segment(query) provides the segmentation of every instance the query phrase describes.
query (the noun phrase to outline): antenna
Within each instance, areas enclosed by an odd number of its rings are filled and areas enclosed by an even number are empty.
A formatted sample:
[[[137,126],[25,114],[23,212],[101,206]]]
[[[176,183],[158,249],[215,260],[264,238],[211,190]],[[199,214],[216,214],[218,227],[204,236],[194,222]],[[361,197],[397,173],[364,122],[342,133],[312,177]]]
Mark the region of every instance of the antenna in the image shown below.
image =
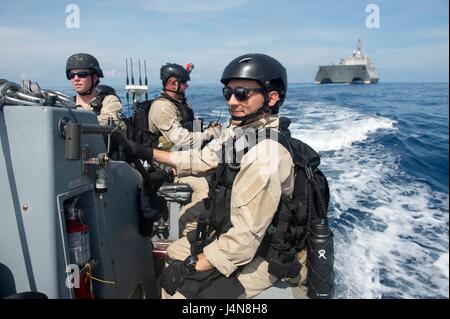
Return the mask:
[[[145,77],[144,82],[145,86],[148,86],[147,71],[146,65],[146,61],[144,58],[144,75]],[[145,95],[146,100],[148,100],[148,92],[146,92]]]
[[[139,58],[138,62],[139,70],[139,85],[142,85],[141,69],[141,63]]]
[[[132,85],[136,84],[134,82],[133,65],[133,61],[132,58],[130,58],[131,68],[131,83]]]
[[[126,86],[130,85],[129,84],[129,80],[128,67],[128,59],[126,59]],[[129,92],[127,89],[126,93],[127,107],[127,109],[129,109]]]
[[[133,66],[133,62],[132,58],[130,58],[131,74],[131,84],[134,85],[134,81]],[[133,106],[136,107],[135,94],[135,93],[133,90],[132,96],[133,102]]]
[[[127,91],[127,102],[129,102],[129,98],[128,94],[132,92],[132,100],[134,111],[138,108],[141,101],[141,97],[145,92],[146,98],[148,101],[148,82],[146,68],[146,61],[144,60],[145,84],[146,85],[142,85],[143,79],[142,81],[142,76],[141,59],[138,60],[139,84],[135,85],[133,65],[133,60],[134,59],[130,58],[131,83],[130,82],[128,70],[128,61],[126,58],[126,69],[127,74],[125,90]]]
[[[129,81],[128,66],[128,59],[126,59],[126,85],[129,85]]]

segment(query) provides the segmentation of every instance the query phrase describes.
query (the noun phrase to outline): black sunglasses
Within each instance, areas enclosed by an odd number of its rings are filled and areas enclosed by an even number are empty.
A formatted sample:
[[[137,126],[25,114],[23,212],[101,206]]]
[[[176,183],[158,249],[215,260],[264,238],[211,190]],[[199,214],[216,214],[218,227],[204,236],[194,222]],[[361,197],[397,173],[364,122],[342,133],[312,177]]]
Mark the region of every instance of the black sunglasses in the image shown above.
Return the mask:
[[[77,78],[85,78],[93,74],[92,72],[86,71],[81,71],[77,72],[71,72],[69,73],[69,77],[70,79],[74,79],[76,75],[77,76],[79,77]]]
[[[231,96],[234,95],[237,100],[241,102],[245,101],[248,99],[251,92],[255,92],[264,93],[266,89],[260,88],[254,88],[236,87],[238,88],[233,89],[229,87],[223,87],[222,91],[224,97],[227,101],[230,100]]]

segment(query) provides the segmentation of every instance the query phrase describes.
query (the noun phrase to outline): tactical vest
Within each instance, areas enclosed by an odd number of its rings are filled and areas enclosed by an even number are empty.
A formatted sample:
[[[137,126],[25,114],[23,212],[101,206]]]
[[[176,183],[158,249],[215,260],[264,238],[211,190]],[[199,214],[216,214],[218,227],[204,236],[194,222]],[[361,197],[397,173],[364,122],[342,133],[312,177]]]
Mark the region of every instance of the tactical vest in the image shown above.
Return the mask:
[[[127,131],[127,137],[133,141],[148,147],[158,148],[159,138],[162,135],[159,131],[155,133],[151,132],[149,129],[148,115],[151,107],[154,102],[159,99],[166,99],[175,105],[180,112],[182,117],[181,124],[183,128],[185,128],[191,132],[193,131],[193,125],[194,115],[192,109],[186,104],[185,100],[181,102],[171,97],[164,93],[162,93],[154,99],[144,101],[136,104],[135,107],[135,111],[132,117],[125,119]]]
[[[309,234],[311,223],[317,223],[319,219],[326,218],[329,198],[329,188],[325,177],[318,168],[320,157],[313,149],[303,142],[291,138],[284,120],[280,125],[281,132],[277,134],[278,138],[277,142],[284,146],[291,153],[295,166],[295,182],[293,195],[282,194],[277,210],[262,242],[256,254],[269,262],[269,272],[279,278],[292,278],[298,274],[301,266],[296,257],[296,253],[300,251],[306,247],[306,240]],[[207,237],[204,244],[207,245],[222,234],[227,232],[232,226],[230,218],[231,197],[232,187],[240,168],[236,163],[226,163],[222,160],[211,179],[209,196],[205,203],[208,210],[208,222]],[[195,243],[193,231],[187,236],[191,244]],[[266,136],[262,138],[271,138],[270,129],[266,129]],[[243,151],[247,153],[249,149]]]
[[[100,115],[103,101],[105,97],[109,95],[113,95],[119,98],[120,101],[120,99],[117,95],[115,91],[112,87],[105,85],[98,85],[95,89],[96,91],[96,95],[89,103],[93,110],[96,114],[97,116]],[[76,96],[73,97],[74,102],[76,102]]]
[[[318,168],[320,161],[319,155],[308,145],[291,137],[288,128],[290,120],[286,118],[280,118],[280,127],[281,133],[276,141],[285,147],[291,154],[295,167],[295,177],[294,190],[292,196],[282,193],[278,207],[256,254],[268,261],[268,272],[280,279],[296,277],[299,273],[301,266],[298,261],[296,254],[307,246],[308,240],[314,236],[310,226],[327,219],[327,213],[329,198],[329,188],[326,178]],[[209,198],[204,202],[207,210],[198,220],[197,230],[186,234],[191,246],[191,254],[197,255],[202,249],[231,228],[230,212],[232,187],[235,179],[241,169],[234,159],[232,163],[220,164],[213,175],[210,185]],[[188,298],[236,298],[244,294],[244,288],[237,277],[242,265],[234,273],[227,277],[223,275],[215,268],[208,271],[198,273],[186,279],[178,291]],[[326,276],[317,281],[328,283],[333,277]],[[266,129],[265,138],[271,138],[271,129]],[[238,152],[233,147],[233,157]],[[310,266],[308,266],[308,279],[309,281]],[[323,275],[324,271],[318,271],[319,275]],[[221,156],[225,157],[224,148]],[[321,270],[316,268],[311,271]]]
[[[120,102],[120,98],[112,87],[105,85],[99,85],[95,87],[96,92],[96,96],[89,102],[89,104],[96,115],[98,116],[101,114],[101,110],[103,106],[103,101],[106,96],[113,95],[117,97]],[[121,148],[118,142],[115,137],[111,137],[110,141],[109,139],[110,147],[109,145],[110,150],[108,154],[111,159],[116,160],[123,160]],[[108,144],[108,137],[104,135],[105,144]],[[74,96],[74,100],[76,103],[76,96]]]
[[[152,103],[159,99],[166,99],[172,103],[176,106],[180,113],[182,118],[180,122],[181,126],[186,129],[190,132],[193,132],[194,114],[192,109],[188,105],[185,98],[181,101],[178,100],[171,97],[165,93],[161,93],[160,95],[151,102]],[[158,141],[159,137],[162,135],[159,131],[155,133],[148,131],[151,136],[152,141]],[[157,144],[152,147],[157,147]],[[147,110],[147,116],[149,111]]]
[[[210,212],[209,219],[209,224],[215,232],[214,236],[217,237],[226,232],[232,227],[230,219],[231,196],[232,188],[235,179],[240,170],[240,166],[235,163],[228,164],[223,161],[212,176],[210,185],[209,198],[207,200]],[[273,257],[274,252],[269,252],[269,247],[275,243],[273,241],[276,228],[281,215],[282,220],[289,223],[294,222],[294,217],[292,213],[297,207],[297,204],[293,202],[289,195],[282,194],[279,205],[261,245],[256,254],[268,260]],[[297,240],[302,242],[300,249],[304,247],[305,237],[307,229],[307,215],[306,211],[302,211],[300,216],[297,217],[300,222],[295,225],[288,224],[288,227],[295,227],[295,232],[298,236]],[[283,133],[279,133],[277,142],[284,146],[290,152],[289,140]],[[267,129],[264,138],[270,138],[270,129]],[[295,245],[289,249],[295,250]],[[244,151],[247,153],[250,149]],[[279,247],[285,249],[287,247]],[[259,142],[258,140],[255,145]]]

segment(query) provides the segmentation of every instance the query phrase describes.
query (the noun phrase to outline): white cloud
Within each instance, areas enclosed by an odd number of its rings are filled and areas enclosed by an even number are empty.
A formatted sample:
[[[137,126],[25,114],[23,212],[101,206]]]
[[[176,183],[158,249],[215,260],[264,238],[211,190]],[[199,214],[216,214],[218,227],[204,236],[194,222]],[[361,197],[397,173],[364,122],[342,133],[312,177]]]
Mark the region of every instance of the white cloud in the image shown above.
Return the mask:
[[[125,61],[111,58],[111,56],[126,56],[126,48],[118,47],[113,41],[109,47],[103,46],[93,37],[88,39],[84,38],[80,40],[65,36],[63,31],[59,36],[50,32],[40,32],[27,28],[18,27],[0,26],[0,43],[7,44],[7,49],[0,51],[0,59],[1,63],[0,78],[5,77],[13,81],[19,81],[23,79],[36,80],[45,83],[59,83],[64,84],[68,82],[65,76],[65,64],[68,57],[72,54],[78,52],[87,52],[91,53],[97,57],[107,77],[114,78],[119,78],[124,75],[119,71],[121,67],[125,68]]]
[[[143,8],[150,11],[162,12],[166,13],[181,12],[219,12],[243,5],[246,2],[242,0],[212,1],[196,0],[185,1],[172,0],[149,0],[144,3]]]
[[[326,41],[326,43],[332,42],[334,43],[338,43],[342,44],[351,42],[356,47],[358,36],[355,36],[355,32],[350,29],[345,29],[341,28],[328,30],[322,29],[303,28],[299,27],[297,31],[295,32],[296,36],[300,39],[313,39],[316,41]]]
[[[242,49],[249,50],[246,48],[250,48],[258,46],[265,46],[269,47],[276,39],[276,37],[271,35],[265,34],[260,35],[253,35],[247,36],[240,38],[229,40],[224,41],[221,45],[227,48]],[[234,34],[232,37],[236,38]]]
[[[442,28],[437,27],[433,28],[426,28],[422,29],[412,32],[409,33],[409,37],[412,39],[416,39],[421,38],[419,39],[440,40],[444,40],[448,42],[449,36],[449,31],[448,27],[446,28]]]
[[[378,57],[376,62],[386,68],[389,68],[395,70],[405,69],[416,70],[426,70],[431,67],[435,71],[441,71],[448,68],[449,62],[449,54],[448,41],[447,43],[429,44],[423,44],[400,48],[386,48],[377,50]]]
[[[34,35],[32,30],[28,28],[11,27],[7,26],[0,26],[0,41],[3,41],[2,42],[23,37],[29,37]]]
[[[115,69],[111,70],[106,70],[103,72],[105,77],[110,78],[119,78],[124,77],[124,74],[122,72],[118,71]]]

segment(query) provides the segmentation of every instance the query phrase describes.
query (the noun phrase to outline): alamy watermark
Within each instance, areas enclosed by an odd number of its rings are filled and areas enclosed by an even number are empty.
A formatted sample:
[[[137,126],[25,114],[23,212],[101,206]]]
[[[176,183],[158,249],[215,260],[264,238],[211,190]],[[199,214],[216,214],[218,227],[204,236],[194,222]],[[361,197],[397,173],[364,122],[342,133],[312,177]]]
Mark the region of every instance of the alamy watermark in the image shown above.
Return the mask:
[[[79,288],[80,286],[80,269],[78,265],[76,264],[70,264],[66,267],[66,271],[67,275],[65,283],[67,288],[71,289],[74,288]]]
[[[68,13],[68,14],[65,20],[65,24],[68,29],[79,29],[80,27],[80,9],[78,5],[74,4],[70,4],[66,6],[65,12]]]
[[[366,6],[366,13],[370,13],[369,14],[366,18],[365,24],[368,29],[372,29],[374,28],[379,29],[380,27],[380,9],[378,5],[376,4],[370,4]]]
[[[269,174],[278,169],[278,165],[280,153],[279,132],[274,129],[259,128],[251,127],[244,128],[236,126],[234,127],[222,127],[219,136],[211,141],[203,148],[201,139],[196,143],[190,143],[186,141],[180,141],[181,127],[171,131],[169,138],[173,141],[179,141],[171,148],[171,152],[177,152],[182,151],[183,155],[178,159],[184,164],[191,164],[198,161],[191,157],[195,151],[199,157],[201,153],[209,154],[208,158],[216,157],[218,163],[225,163],[233,167],[240,167],[245,155],[245,163],[259,163],[261,168],[260,174]],[[193,134],[203,134],[200,126],[194,120]],[[273,165],[268,165],[269,160]],[[265,140],[272,140],[262,143]]]

